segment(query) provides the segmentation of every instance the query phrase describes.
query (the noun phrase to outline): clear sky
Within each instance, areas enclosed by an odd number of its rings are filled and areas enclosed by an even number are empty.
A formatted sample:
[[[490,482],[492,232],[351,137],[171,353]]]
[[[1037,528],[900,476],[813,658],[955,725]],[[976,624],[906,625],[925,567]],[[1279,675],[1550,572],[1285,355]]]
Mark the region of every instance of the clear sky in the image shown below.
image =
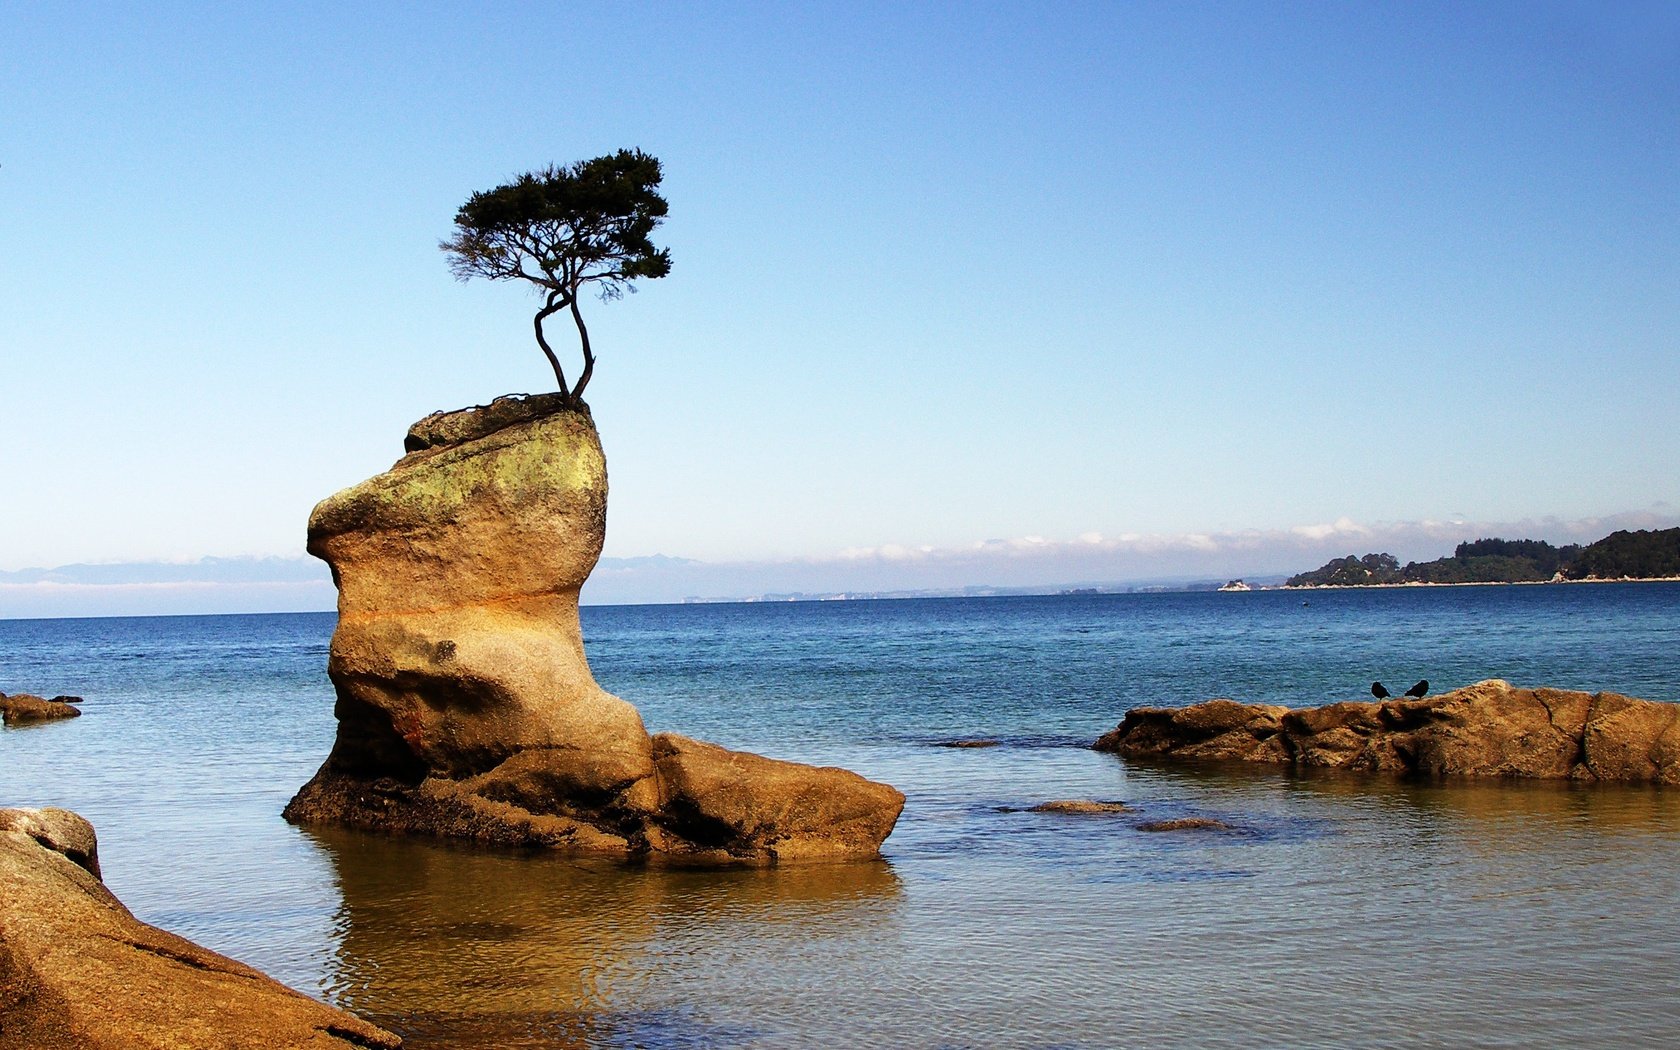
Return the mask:
[[[616,303],[585,303],[601,360],[589,393],[612,468],[609,556],[669,555],[715,563],[902,563],[906,553],[1113,545],[1125,536],[1195,550],[1197,537],[1413,527],[1419,523],[1579,523],[1630,514],[1672,524],[1680,496],[1680,14],[1676,4],[1410,3],[187,5],[0,4],[0,571],[83,562],[298,555],[313,502],[390,464],[413,418],[553,382],[528,330],[535,300],[514,286],[454,282],[436,245],[465,197],[521,171],[635,145],[664,160],[673,274]]]

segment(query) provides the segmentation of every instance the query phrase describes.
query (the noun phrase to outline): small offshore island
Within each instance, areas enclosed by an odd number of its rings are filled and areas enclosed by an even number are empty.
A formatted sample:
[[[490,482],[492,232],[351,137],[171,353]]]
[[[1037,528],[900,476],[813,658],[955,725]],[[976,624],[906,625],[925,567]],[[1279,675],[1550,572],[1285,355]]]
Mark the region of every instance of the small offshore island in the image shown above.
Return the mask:
[[[1680,527],[1663,530],[1618,531],[1587,546],[1572,544],[1558,547],[1541,540],[1482,539],[1459,544],[1453,555],[1428,562],[1410,562],[1403,566],[1391,553],[1377,553],[1333,559],[1320,568],[1289,577],[1284,588],[1405,586],[1518,583],[1633,581],[1680,579]]]

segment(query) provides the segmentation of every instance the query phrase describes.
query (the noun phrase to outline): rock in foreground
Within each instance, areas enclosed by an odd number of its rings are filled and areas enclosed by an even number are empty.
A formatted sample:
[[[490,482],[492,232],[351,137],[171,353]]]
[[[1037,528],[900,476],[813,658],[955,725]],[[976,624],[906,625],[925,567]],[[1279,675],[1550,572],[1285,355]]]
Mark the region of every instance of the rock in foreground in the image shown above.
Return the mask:
[[[1119,726],[1096,742],[1095,748],[1127,756],[1242,761],[1432,776],[1465,775],[1680,784],[1680,704],[1649,701],[1616,694],[1518,688],[1500,680],[1488,680],[1431,698],[1336,703],[1316,708],[1297,709],[1214,700],[1180,709],[1140,708],[1128,712]]]
[[[64,810],[0,810],[0,1050],[339,1050],[401,1047],[401,1039],[350,1014],[313,1001],[246,966],[135,919],[99,880],[94,829],[78,815]]]
[[[48,699],[28,694],[7,695],[0,692],[0,718],[7,726],[78,717],[82,712],[71,702],[80,698],[60,697]]]
[[[903,795],[843,770],[798,766],[667,735],[651,739],[635,707],[597,687],[585,658],[578,613],[578,592],[596,563],[604,540],[607,488],[604,457],[590,416],[540,396],[429,417],[410,430],[407,454],[391,470],[324,500],[310,518],[308,550],[329,563],[339,590],[339,618],[327,665],[337,693],[338,736],[328,760],[285,810],[290,820],[638,857],[667,856],[700,864],[874,857],[901,812]]]

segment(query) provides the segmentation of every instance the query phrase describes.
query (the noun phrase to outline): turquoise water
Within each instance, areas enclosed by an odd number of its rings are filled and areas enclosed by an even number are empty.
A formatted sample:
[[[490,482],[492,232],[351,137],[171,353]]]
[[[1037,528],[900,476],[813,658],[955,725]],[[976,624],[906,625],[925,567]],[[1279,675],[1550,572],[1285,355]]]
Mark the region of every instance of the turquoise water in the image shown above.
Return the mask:
[[[1680,584],[1644,584],[607,608],[583,611],[590,661],[604,687],[638,704],[648,724],[796,760],[844,765],[904,789],[909,801],[882,863],[748,872],[668,872],[290,828],[278,811],[325,757],[334,729],[324,665],[331,615],[0,621],[0,690],[84,694],[83,719],[0,733],[0,804],[69,806],[97,823],[107,881],[137,914],[404,1032],[413,1047],[710,1046],[1114,1047],[1667,1046],[1680,1023],[1680,792],[1625,787],[1506,783],[1407,784],[1388,779],[1130,764],[1084,748],[1134,704],[1180,704],[1217,696],[1296,705],[1362,697],[1372,678],[1402,687],[1427,677],[1436,692],[1487,677],[1680,701]],[[1054,798],[1125,799],[1133,812],[1093,818],[1000,811]],[[1149,834],[1139,822],[1177,815],[1214,815],[1233,831]],[[997,748],[953,751],[937,742],[983,735]]]

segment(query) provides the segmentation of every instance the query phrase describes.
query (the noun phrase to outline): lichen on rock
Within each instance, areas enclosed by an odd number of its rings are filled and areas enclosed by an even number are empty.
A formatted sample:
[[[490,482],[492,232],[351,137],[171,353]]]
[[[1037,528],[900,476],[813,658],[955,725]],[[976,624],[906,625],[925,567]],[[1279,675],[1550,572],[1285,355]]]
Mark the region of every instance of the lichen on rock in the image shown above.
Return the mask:
[[[579,591],[599,557],[605,534],[607,479],[604,455],[588,412],[540,397],[504,399],[480,408],[432,415],[410,429],[407,454],[388,471],[325,499],[310,517],[308,550],[329,563],[339,590],[339,618],[327,665],[337,693],[338,736],[328,760],[285,810],[294,822],[345,824],[369,829],[702,863],[753,863],[875,856],[903,806],[903,795],[850,773],[770,760],[672,736],[650,738],[635,707],[596,685],[585,658],[578,611]]]

